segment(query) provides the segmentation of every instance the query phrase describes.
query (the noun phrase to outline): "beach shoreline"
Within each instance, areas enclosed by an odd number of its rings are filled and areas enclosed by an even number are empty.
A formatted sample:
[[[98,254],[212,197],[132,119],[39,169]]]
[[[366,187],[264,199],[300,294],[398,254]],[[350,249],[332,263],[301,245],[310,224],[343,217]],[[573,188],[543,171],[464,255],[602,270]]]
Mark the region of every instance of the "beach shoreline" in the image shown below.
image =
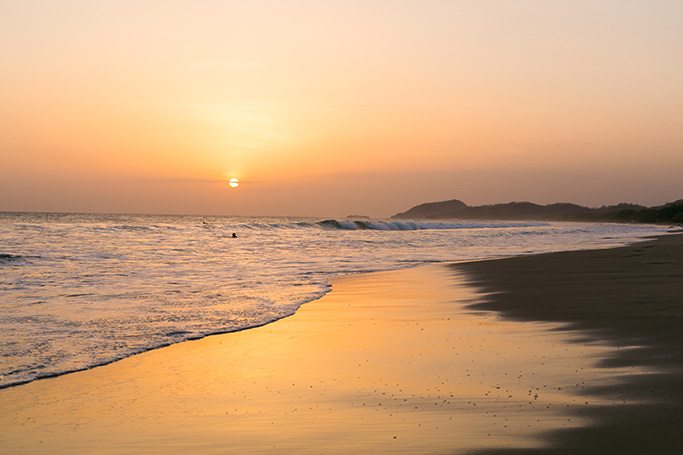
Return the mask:
[[[104,366],[0,390],[0,406],[7,411],[0,419],[0,443],[12,453],[46,453],[59,449],[75,453],[183,452],[191,447],[209,454],[248,450],[255,453],[274,453],[287,449],[303,453],[366,452],[391,447],[391,452],[509,453],[610,453],[673,453],[681,438],[674,433],[680,420],[679,357],[649,350],[641,337],[619,338],[588,315],[583,319],[553,311],[543,314],[523,302],[562,301],[553,290],[576,297],[576,286],[590,289],[591,295],[601,295],[598,283],[606,279],[600,268],[610,264],[623,268],[635,259],[639,266],[657,266],[644,276],[662,279],[651,286],[667,288],[673,303],[678,288],[670,275],[680,273],[676,254],[683,244],[680,234],[616,248],[555,253],[448,265],[444,264],[336,278],[332,293],[301,307],[294,315],[256,329],[211,336],[146,352]],[[593,261],[598,268],[573,281],[574,293],[547,277],[584,268]],[[607,274],[634,281],[628,269]],[[508,345],[518,343],[525,356],[519,357]],[[670,333],[670,347],[676,348],[676,333]],[[455,337],[464,331],[470,337],[464,341]],[[552,350],[541,354],[538,343]],[[356,367],[366,372],[356,377]],[[536,382],[527,382],[531,371]],[[637,294],[642,299],[654,293]]]

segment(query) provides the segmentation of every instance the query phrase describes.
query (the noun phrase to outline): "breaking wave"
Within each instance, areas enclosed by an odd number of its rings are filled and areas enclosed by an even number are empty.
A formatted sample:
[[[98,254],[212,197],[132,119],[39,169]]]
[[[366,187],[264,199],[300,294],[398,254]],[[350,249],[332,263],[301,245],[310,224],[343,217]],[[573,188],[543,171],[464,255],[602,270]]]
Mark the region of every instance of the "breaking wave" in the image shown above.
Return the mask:
[[[328,219],[320,221],[306,221],[290,223],[253,223],[245,224],[240,227],[256,230],[263,229],[313,229],[336,230],[367,230],[390,231],[441,230],[499,228],[515,228],[548,226],[545,222],[488,222],[466,221],[459,222],[453,221],[425,221],[403,220],[380,220],[364,219],[360,220],[346,219]]]
[[[316,224],[325,229],[358,230],[362,229],[369,230],[399,230],[403,231],[408,230],[445,229],[465,229],[488,228],[526,227],[537,226],[545,226],[545,223],[494,223],[472,222],[434,222],[403,220],[341,220],[331,219],[318,222]]]
[[[6,253],[0,253],[0,264],[12,263],[16,263],[23,262],[24,260],[23,256]]]

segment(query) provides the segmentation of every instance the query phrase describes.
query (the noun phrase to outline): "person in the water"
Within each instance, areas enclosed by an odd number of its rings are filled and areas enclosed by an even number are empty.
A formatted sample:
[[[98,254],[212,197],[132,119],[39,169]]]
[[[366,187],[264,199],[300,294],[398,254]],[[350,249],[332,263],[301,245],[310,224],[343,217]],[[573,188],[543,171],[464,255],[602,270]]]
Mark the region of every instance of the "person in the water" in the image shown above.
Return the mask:
[[[232,238],[237,238],[237,237],[236,233],[232,233]]]

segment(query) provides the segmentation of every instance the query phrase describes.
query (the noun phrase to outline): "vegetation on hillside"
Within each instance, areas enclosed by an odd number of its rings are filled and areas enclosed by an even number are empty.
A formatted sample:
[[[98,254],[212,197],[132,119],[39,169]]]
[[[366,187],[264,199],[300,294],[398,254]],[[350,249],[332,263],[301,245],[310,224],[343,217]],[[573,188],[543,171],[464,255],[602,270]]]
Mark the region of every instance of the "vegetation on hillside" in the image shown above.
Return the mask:
[[[624,203],[596,208],[591,208],[569,203],[557,203],[545,205],[541,205],[529,202],[514,202],[477,206],[470,206],[459,200],[453,200],[421,204],[401,213],[395,215],[391,218],[455,219],[537,220],[572,221],[603,221],[626,222],[683,224],[683,199],[660,206],[652,207],[646,207],[634,204]]]

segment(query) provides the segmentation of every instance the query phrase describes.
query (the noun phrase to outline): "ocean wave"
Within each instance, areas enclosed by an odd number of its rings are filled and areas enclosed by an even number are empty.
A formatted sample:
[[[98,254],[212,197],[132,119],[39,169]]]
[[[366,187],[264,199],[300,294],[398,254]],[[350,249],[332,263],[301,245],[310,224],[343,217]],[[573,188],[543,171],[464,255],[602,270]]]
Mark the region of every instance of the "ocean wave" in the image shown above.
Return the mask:
[[[472,229],[495,228],[511,228],[545,226],[545,223],[508,223],[474,222],[438,222],[403,220],[354,220],[346,219],[342,220],[331,219],[314,223],[318,226],[324,229],[345,230],[378,230],[401,231],[420,230],[443,229]]]
[[[403,220],[379,220],[365,219],[361,220],[345,219],[327,219],[319,221],[306,221],[275,223],[247,223],[231,227],[236,228],[255,230],[313,229],[332,230],[361,230],[394,231],[437,230],[478,229],[538,227],[548,226],[548,223],[540,222],[488,222],[466,221],[459,222],[455,221],[425,221]]]
[[[211,336],[244,331],[261,327],[291,316],[304,304],[320,299],[332,290],[332,286],[328,280],[317,285],[318,289],[300,299],[290,303],[278,314],[254,320],[207,330],[193,331],[179,329],[161,333],[161,337],[153,339],[146,345],[136,347],[124,352],[118,352],[112,355],[104,355],[96,360],[91,360],[79,367],[50,370],[51,365],[34,362],[22,367],[6,371],[0,371],[0,390],[18,386],[38,380],[56,377],[71,373],[90,370],[97,367],[104,366],[135,355],[173,345],[184,341],[197,340]],[[25,317],[23,318],[15,318],[17,323],[22,324],[29,322],[40,322],[38,318]],[[263,304],[275,304],[271,300],[262,298]]]
[[[24,262],[25,260],[24,256],[5,253],[0,253],[0,264],[4,264],[15,263]]]
[[[120,224],[122,225],[117,225],[99,226],[97,225],[93,226],[89,226],[90,230],[98,232],[125,231],[134,232],[144,232],[149,231],[158,227],[156,226],[130,225]]]

